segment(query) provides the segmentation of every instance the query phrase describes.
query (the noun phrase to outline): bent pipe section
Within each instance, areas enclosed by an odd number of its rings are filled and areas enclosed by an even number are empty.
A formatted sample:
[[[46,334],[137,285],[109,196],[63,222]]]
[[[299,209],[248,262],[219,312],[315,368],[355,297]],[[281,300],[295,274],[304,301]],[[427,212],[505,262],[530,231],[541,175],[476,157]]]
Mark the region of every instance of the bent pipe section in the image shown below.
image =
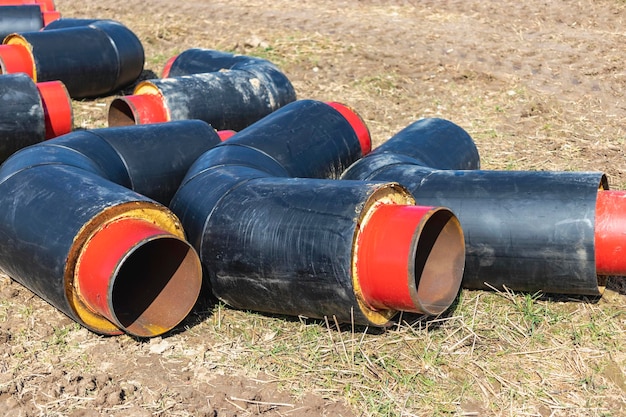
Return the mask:
[[[120,97],[114,100],[109,107],[108,122],[110,126],[153,123],[174,120],[195,119],[204,120],[219,130],[241,130],[281,107],[295,100],[296,96],[294,89],[287,77],[270,62],[256,58],[238,56],[239,61],[229,68],[206,72],[145,81],[138,84],[132,95]],[[175,61],[182,60],[187,56],[183,53]]]
[[[158,168],[180,179],[191,160],[173,162],[174,166],[165,169],[161,166],[163,159],[149,158],[159,153],[147,148],[161,146],[160,153],[171,155],[174,149],[187,148],[181,153],[200,154],[220,140],[212,128],[200,121],[184,121],[170,124],[75,132],[20,151],[0,166],[0,266],[6,273],[76,321],[95,332],[103,334],[118,334],[122,331],[140,337],[152,337],[168,331],[185,318],[197,300],[202,282],[202,271],[198,255],[186,241],[181,223],[169,209],[153,200],[114,181],[146,191],[142,184],[155,180],[152,173]],[[158,179],[175,189],[178,184],[160,174]],[[165,195],[174,192],[157,189],[154,194]],[[172,140],[172,132],[178,132],[178,142]],[[135,138],[130,137],[130,130],[136,131]]]
[[[535,292],[586,295],[600,295],[604,289],[603,279],[597,248],[602,245],[602,239],[595,225],[599,223],[596,206],[613,207],[615,199],[608,188],[605,176],[601,173],[502,171],[468,170],[446,164],[432,167],[429,161],[436,160],[438,154],[451,155],[457,151],[454,141],[440,141],[441,148],[430,155],[421,155],[418,159],[401,151],[414,142],[420,153],[430,154],[428,147],[421,144],[430,142],[431,127],[445,122],[437,120],[423,120],[415,123],[409,131],[401,131],[380,148],[375,150],[349,168],[341,178],[347,179],[397,181],[407,187],[420,204],[445,206],[450,208],[458,217],[465,234],[466,262],[462,287],[484,289],[506,287],[513,290]],[[623,235],[624,227],[617,233],[608,222],[602,230],[612,236]],[[610,244],[603,251],[608,259],[616,252],[615,244]],[[605,268],[624,275],[626,268],[610,268],[607,260]],[[617,216],[624,217],[618,209],[613,209]],[[385,159],[395,161],[385,165]]]
[[[63,84],[58,81],[53,81],[35,84],[26,74],[7,74],[0,77],[0,101],[5,104],[0,110],[0,164],[18,150],[30,145],[70,132],[73,124],[73,119],[71,101]]]
[[[140,126],[132,126],[76,131],[22,150],[6,161],[1,170],[0,181],[26,167],[47,164],[61,164],[78,168],[87,171],[130,189],[162,204],[167,205],[178,188],[191,164],[206,151],[222,141],[217,132],[204,122],[196,120],[188,120]]]
[[[464,255],[463,233],[454,214],[445,208],[415,206],[412,196],[399,184],[386,182],[340,181],[306,178],[289,178],[290,170],[271,154],[272,147],[257,149],[254,135],[245,129],[225,142],[206,152],[194,163],[170,204],[171,209],[180,218],[192,244],[198,251],[208,280],[215,296],[233,307],[273,313],[317,318],[332,316],[343,322],[382,326],[388,323],[398,310],[435,314],[445,311],[457,296],[463,271]],[[291,104],[315,109],[309,102]],[[309,136],[297,137],[295,142],[310,140]],[[318,120],[309,118],[309,124],[319,125]]]
[[[0,47],[0,62],[3,73],[24,72],[36,81],[60,80],[65,84],[72,98],[80,98],[101,96],[117,90],[135,81],[142,73],[144,62],[144,51],[140,41],[134,33],[117,21],[108,20],[59,19],[46,26],[42,31],[8,35]]]

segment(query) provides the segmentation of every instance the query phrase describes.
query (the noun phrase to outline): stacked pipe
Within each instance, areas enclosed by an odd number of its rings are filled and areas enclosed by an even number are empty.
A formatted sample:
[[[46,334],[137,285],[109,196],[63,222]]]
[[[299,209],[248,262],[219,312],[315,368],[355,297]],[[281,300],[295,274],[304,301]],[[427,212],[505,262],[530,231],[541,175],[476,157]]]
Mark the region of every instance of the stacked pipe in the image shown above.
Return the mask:
[[[9,74],[0,76],[0,102],[4,104],[0,109],[0,162],[2,162],[19,149],[70,132],[73,124],[72,109],[70,99],[62,82],[54,81],[35,84],[26,74]]]
[[[204,120],[219,130],[240,130],[297,98],[289,79],[273,64],[266,60],[249,56],[237,55],[206,49],[190,49],[171,59],[168,63],[164,72],[166,78],[144,81],[137,85],[132,95],[117,98],[111,103],[108,120],[110,126],[152,123],[173,120],[196,119]]]
[[[397,134],[371,153],[352,165],[343,175],[342,179],[397,181],[406,186],[422,204],[441,205],[448,207],[458,216],[465,234],[467,252],[463,287],[468,288],[504,288],[532,292],[590,295],[602,295],[606,275],[626,275],[626,261],[622,255],[623,237],[626,231],[626,194],[609,190],[605,176],[597,172],[558,172],[492,171],[478,170],[478,164],[459,166],[448,162],[449,156],[459,152],[458,144],[450,136],[443,121],[436,119],[417,121]]]
[[[128,333],[140,337],[156,336],[170,330],[186,316],[196,301],[201,288],[202,272],[197,254],[186,241],[182,225],[171,211],[155,200],[168,201],[174,193],[192,161],[221,140],[210,126],[200,121],[183,121],[164,124],[78,131],[23,149],[7,160],[0,168],[0,269],[75,320],[93,331],[104,334]]]
[[[334,179],[354,160],[369,150],[369,134],[360,119],[345,106],[305,100],[289,104],[243,130],[204,154],[193,164],[169,206],[181,219],[191,243],[198,251],[214,294],[231,306],[265,312],[321,318],[331,316],[342,322],[383,326],[400,310],[436,315],[446,310],[456,297],[463,271],[464,255],[463,233],[454,214],[444,207],[415,206],[413,196],[395,182],[338,181]],[[303,178],[314,176],[331,179]]]
[[[144,53],[142,45],[134,33],[118,22],[110,20],[76,19],[59,19],[46,26],[42,31],[13,34],[6,37],[0,47],[0,65],[4,74],[20,72],[27,73],[35,82],[58,80],[64,83],[72,99],[99,96],[113,92],[134,82],[142,73],[144,62]]]

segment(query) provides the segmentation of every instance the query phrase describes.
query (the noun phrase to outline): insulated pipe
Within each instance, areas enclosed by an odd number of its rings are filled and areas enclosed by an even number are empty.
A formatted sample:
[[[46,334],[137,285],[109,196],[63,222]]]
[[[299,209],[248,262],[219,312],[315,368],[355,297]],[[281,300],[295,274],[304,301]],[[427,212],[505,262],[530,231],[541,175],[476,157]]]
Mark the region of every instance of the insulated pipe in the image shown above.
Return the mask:
[[[0,38],[3,39],[10,33],[36,31],[41,29],[45,26],[44,17],[41,8],[37,5],[7,6],[0,5]]]
[[[110,105],[108,119],[109,125],[114,126],[134,124],[143,124],[173,120],[194,119],[204,120],[219,130],[240,130],[296,99],[295,91],[287,77],[268,61],[257,58],[220,53],[220,57],[230,55],[232,62],[228,62],[228,68],[221,68],[227,59],[220,59],[212,64],[212,50],[191,50],[204,58],[208,72],[196,73],[157,80],[144,81],[137,85],[132,95],[117,98]],[[176,60],[175,64],[180,61],[181,72],[185,57],[192,55],[183,53]]]
[[[604,289],[602,274],[609,272],[623,275],[626,271],[625,265],[619,261],[613,263],[609,260],[620,252],[613,240],[620,241],[626,230],[624,223],[616,224],[604,210],[621,219],[624,211],[619,208],[609,209],[624,199],[608,191],[607,181],[602,173],[502,171],[469,170],[475,167],[459,167],[444,161],[459,150],[454,137],[439,135],[440,126],[451,123],[440,119],[428,119],[416,122],[393,137],[380,147],[349,168],[341,178],[350,179],[389,181],[394,180],[406,186],[421,204],[446,206],[455,212],[465,233],[466,257],[465,272],[462,285],[466,288],[507,288],[520,291],[588,295],[600,295]],[[407,155],[403,150],[415,148],[420,155]],[[603,238],[604,232],[611,237]]]
[[[73,124],[71,101],[65,88],[61,82],[55,81],[35,84],[26,74],[7,74],[0,77],[0,102],[4,103],[0,111],[0,163],[21,148],[70,132]]]
[[[413,197],[396,183],[382,182],[340,181],[288,177],[306,170],[299,166],[306,161],[305,148],[310,150],[308,158],[321,158],[316,172],[321,175],[323,165],[328,166],[325,176],[336,175],[338,159],[330,157],[327,149],[354,149],[359,142],[354,131],[350,139],[344,130],[348,123],[334,107],[319,102],[303,101],[292,103],[236,134],[227,141],[206,152],[192,166],[169,206],[181,220],[200,256],[213,292],[221,300],[234,307],[273,313],[314,317],[334,316],[338,321],[385,326],[398,310],[435,314],[445,311],[453,301],[459,289],[464,260],[463,233],[453,213],[442,207],[415,207]],[[296,129],[296,123],[284,125],[293,116],[307,122]],[[275,137],[263,130],[290,132]],[[338,127],[337,135],[330,134],[329,125]],[[288,158],[285,150],[294,150]],[[353,152],[352,159],[360,153]]]
[[[156,336],[170,330],[188,314],[198,297],[202,280],[201,266],[197,254],[185,240],[182,226],[174,214],[164,206],[119,184],[168,200],[192,161],[200,154],[220,141],[216,131],[201,121],[182,121],[163,124],[75,132],[22,150],[6,161],[0,168],[0,267],[9,275],[84,326],[100,334],[118,334],[122,331],[140,337]]]
[[[168,204],[176,191],[190,166],[199,156],[221,142],[218,133],[203,121],[189,120],[140,126],[132,126],[86,130],[79,130],[22,150],[7,160],[2,167],[1,172],[11,174],[27,167],[48,164],[61,164],[87,171],[132,190],[164,205]],[[5,180],[4,176],[0,175],[0,181]]]
[[[4,73],[24,72],[36,81],[60,80],[65,84],[72,98],[81,98],[105,95],[134,82],[142,73],[144,61],[144,50],[139,40],[134,33],[120,23],[109,20],[88,20],[60,19],[38,32],[29,32],[8,35],[0,47],[0,64]]]

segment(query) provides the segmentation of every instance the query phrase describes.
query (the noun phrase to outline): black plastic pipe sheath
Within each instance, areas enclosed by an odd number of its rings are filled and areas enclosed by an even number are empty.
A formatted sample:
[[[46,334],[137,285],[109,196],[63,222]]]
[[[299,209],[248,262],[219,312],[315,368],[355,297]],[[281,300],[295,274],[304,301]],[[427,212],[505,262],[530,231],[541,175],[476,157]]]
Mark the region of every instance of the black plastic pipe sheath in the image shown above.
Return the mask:
[[[204,120],[219,130],[240,130],[255,122],[275,110],[296,99],[296,94],[290,81],[277,67],[267,60],[245,56],[239,56],[208,50],[199,50],[195,49],[177,56],[172,68],[175,73],[184,73],[187,57],[194,62],[188,75],[170,76],[169,78],[150,80],[139,83],[132,95],[117,98],[110,104],[108,120],[110,126],[159,122],[173,120],[196,119]],[[201,74],[193,72],[199,69],[200,56],[207,70]]]
[[[19,73],[17,74],[8,74],[0,76],[0,127],[0,163],[4,161],[15,152],[22,148],[71,131],[73,122],[71,102],[66,90],[62,83],[55,81],[35,84],[29,76]]]
[[[446,209],[414,207],[412,198],[400,185],[385,182],[339,181],[305,178],[288,178],[305,173],[312,165],[309,160],[318,160],[317,175],[333,177],[347,161],[345,156],[358,157],[359,141],[348,122],[330,105],[312,101],[300,101],[289,104],[203,154],[190,169],[170,206],[180,218],[200,256],[214,294],[230,306],[266,312],[319,318],[333,315],[338,321],[362,324],[385,325],[398,309],[434,314],[444,311],[453,301],[458,291],[464,257],[461,231],[452,213]],[[370,251],[368,245],[392,246],[391,252]],[[336,156],[336,149],[352,150],[342,158]]]
[[[41,8],[37,5],[5,6],[0,5],[0,38],[3,39],[11,33],[36,31],[42,29],[44,24]]]
[[[65,84],[72,98],[82,98],[106,95],[135,81],[142,73],[144,62],[144,51],[140,41],[134,33],[119,22],[107,20],[60,19],[47,26],[42,31],[8,35],[0,49],[0,61],[2,61],[3,73],[24,72],[28,74],[36,81],[60,80]]]
[[[141,337],[154,336],[168,331],[184,318],[196,301],[202,281],[201,266],[196,253],[185,240],[183,229],[175,215],[163,205],[116,182],[168,201],[192,159],[220,141],[212,127],[200,121],[182,121],[177,123],[75,132],[25,149],[15,154],[0,167],[0,267],[10,276],[89,329],[102,334],[117,334],[122,331]],[[165,168],[165,156],[172,157],[172,166]],[[163,185],[151,185],[155,180]]]
[[[439,127],[443,122],[439,120],[422,120],[403,130],[347,170],[341,178],[349,179],[398,181],[409,189],[421,204],[447,206],[457,214],[464,231],[467,251],[463,286],[467,288],[504,288],[533,292],[600,295],[604,287],[595,271],[594,232],[596,201],[599,188],[607,189],[607,181],[602,173],[499,171],[474,170],[477,166],[457,166],[445,163],[448,157],[459,152],[458,144],[440,132]],[[411,154],[410,149],[416,150],[417,154]]]

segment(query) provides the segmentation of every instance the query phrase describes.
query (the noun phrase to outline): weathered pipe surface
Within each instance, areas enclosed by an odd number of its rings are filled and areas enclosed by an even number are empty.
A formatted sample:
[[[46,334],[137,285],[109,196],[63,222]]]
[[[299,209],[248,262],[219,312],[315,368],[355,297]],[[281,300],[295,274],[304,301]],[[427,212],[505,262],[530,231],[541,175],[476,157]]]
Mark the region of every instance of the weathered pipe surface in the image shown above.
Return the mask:
[[[281,107],[295,100],[296,96],[293,86],[286,76],[268,61],[252,57],[231,55],[234,62],[230,63],[230,68],[220,68],[225,60],[220,58],[217,65],[210,65],[211,50],[207,56],[207,69],[212,71],[178,76],[141,82],[135,89],[133,95],[118,98],[113,101],[109,109],[108,121],[110,126],[151,123],[172,120],[195,119],[204,120],[219,130],[241,130]],[[175,60],[180,60],[182,69],[184,58],[188,55],[184,53]],[[208,50],[192,50],[200,54]]]
[[[0,3],[0,38],[3,39],[10,33],[36,31],[44,27],[44,22],[42,12],[38,5],[8,6],[2,6]]]
[[[201,264],[197,254],[185,239],[182,225],[174,214],[163,205],[127,187],[167,200],[196,156],[220,141],[216,132],[202,121],[181,121],[171,123],[76,132],[27,148],[15,154],[0,167],[0,267],[12,277],[81,324],[98,333],[117,334],[123,331],[139,337],[157,336],[173,328],[187,315],[197,300],[202,282]]]
[[[305,178],[288,178],[296,172],[302,173],[297,161],[305,162],[300,150],[311,149],[310,158],[321,155],[316,174],[333,176],[337,172],[336,157],[328,159],[325,150],[345,147],[347,143],[333,144],[334,137],[345,137],[344,126],[332,115],[331,119],[339,129],[337,136],[328,133],[305,135],[288,129],[294,136],[275,138],[261,134],[261,127],[280,132],[279,123],[258,122],[202,155],[192,166],[170,205],[181,220],[192,244],[199,252],[206,275],[216,296],[231,306],[266,312],[319,318],[332,315],[340,321],[383,326],[400,310],[437,314],[448,308],[458,293],[464,262],[464,248],[462,232],[454,215],[444,208],[414,206],[414,199],[399,184],[383,182],[341,181]],[[290,114],[292,106],[301,112],[309,127],[302,127],[301,133],[316,126],[325,126],[330,112],[321,111],[324,107],[337,111],[324,103],[303,101],[293,103],[267,117],[277,121]],[[352,158],[360,154],[359,142],[355,135],[351,140]],[[395,248],[383,256],[377,256],[380,251],[371,249],[376,245]],[[285,151],[293,147],[293,159],[286,157]],[[275,140],[277,144],[269,144],[261,139]],[[321,166],[330,165],[323,174]]]
[[[4,161],[15,152],[27,146],[70,132],[73,124],[71,101],[63,84],[57,81],[35,84],[27,75],[19,73],[0,76],[0,163]]]
[[[36,81],[61,80],[66,86],[72,98],[94,97],[108,94],[132,83],[141,75],[144,63],[144,51],[140,41],[134,33],[118,22],[110,20],[60,19],[46,26],[42,31],[8,35],[0,49],[0,61],[2,65],[3,73],[24,72],[28,74]]]
[[[77,131],[23,150],[5,162],[3,172],[14,173],[25,167],[44,164],[62,164],[86,170],[132,190],[165,205],[169,203],[193,162],[206,151],[221,142],[220,138],[213,128],[204,122],[196,120],[181,121],[147,125],[119,127]]]
[[[439,126],[451,123],[440,119],[419,121],[400,132],[347,170],[341,178],[348,179],[397,181],[408,188],[420,204],[447,206],[458,216],[465,235],[466,251],[466,263],[462,286],[466,288],[504,288],[532,292],[597,295],[603,292],[602,279],[597,276],[595,257],[594,228],[598,188],[607,188],[606,179],[602,173],[503,171],[472,170],[478,165],[466,166],[445,162],[446,157],[455,157],[460,150],[454,136],[444,137],[437,134]],[[414,151],[404,152],[414,146]]]

